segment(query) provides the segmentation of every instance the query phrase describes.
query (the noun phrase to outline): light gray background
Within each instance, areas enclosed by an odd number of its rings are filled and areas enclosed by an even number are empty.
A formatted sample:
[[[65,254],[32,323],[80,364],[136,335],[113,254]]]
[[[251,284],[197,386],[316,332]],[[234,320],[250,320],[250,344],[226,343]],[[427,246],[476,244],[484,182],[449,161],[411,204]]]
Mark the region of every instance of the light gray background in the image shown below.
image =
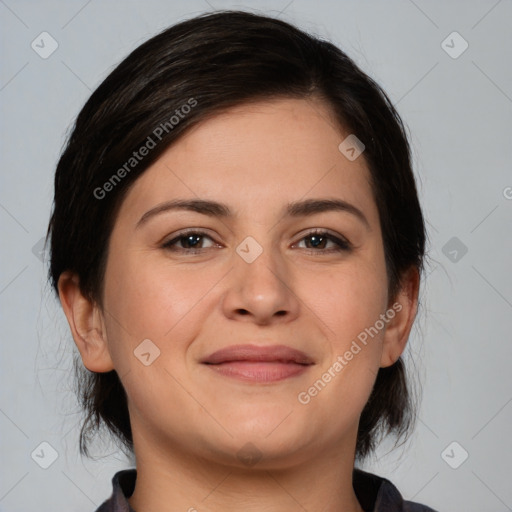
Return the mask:
[[[195,1],[26,1],[0,0],[2,64],[0,76],[1,158],[0,220],[2,233],[0,292],[2,339],[0,406],[1,452],[0,511],[16,512],[65,510],[91,512],[110,495],[113,472],[133,465],[110,446],[97,446],[98,461],[82,460],[78,453],[78,407],[73,396],[71,358],[74,348],[64,316],[47,286],[45,264],[37,257],[40,239],[45,235],[51,205],[54,170],[68,129],[86,99],[121,59],[160,29],[207,10],[239,7],[278,16],[335,42],[386,89],[410,129],[419,189],[431,240],[427,281],[422,292],[422,304],[408,352],[424,391],[416,432],[408,444],[390,453],[386,443],[366,468],[391,479],[406,497],[443,511],[486,512],[512,510],[512,421],[512,278],[510,274],[512,202],[512,1],[468,1],[288,1],[261,2]],[[44,60],[30,46],[43,30],[58,42],[58,50]],[[449,57],[441,43],[455,30],[470,44],[458,58]],[[49,462],[50,450],[38,448],[41,442],[50,443],[59,457],[45,470],[30,457],[34,450]],[[461,49],[461,39],[447,39],[453,53]],[[461,462],[464,448],[470,457],[456,469],[449,467]],[[460,243],[468,249],[461,258]],[[459,444],[443,452],[454,440]]]

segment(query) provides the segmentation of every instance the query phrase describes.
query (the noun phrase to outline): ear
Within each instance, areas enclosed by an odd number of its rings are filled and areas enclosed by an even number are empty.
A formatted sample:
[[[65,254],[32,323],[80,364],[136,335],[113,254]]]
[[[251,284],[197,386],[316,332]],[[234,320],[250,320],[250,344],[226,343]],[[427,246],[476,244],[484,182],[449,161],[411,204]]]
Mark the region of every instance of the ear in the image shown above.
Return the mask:
[[[390,317],[391,311],[395,312],[394,317],[388,322],[384,336],[381,358],[381,367],[388,367],[395,363],[403,352],[407,343],[417,311],[420,277],[417,267],[411,267],[403,276],[401,282],[401,288],[397,295],[388,305],[388,312],[386,316]]]
[[[58,283],[59,298],[70,327],[74,341],[81,355],[84,366],[89,370],[98,373],[111,371],[114,367],[108,350],[105,325],[102,314],[98,306],[83,295],[80,289],[78,276],[72,272],[66,271],[60,275]]]

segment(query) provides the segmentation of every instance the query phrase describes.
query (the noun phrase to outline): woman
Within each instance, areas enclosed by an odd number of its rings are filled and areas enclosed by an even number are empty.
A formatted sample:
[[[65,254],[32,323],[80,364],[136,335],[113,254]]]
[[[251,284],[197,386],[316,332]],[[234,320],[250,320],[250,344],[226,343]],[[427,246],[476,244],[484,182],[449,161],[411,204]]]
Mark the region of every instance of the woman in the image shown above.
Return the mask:
[[[98,87],[81,111],[56,169],[54,207],[48,233],[51,238],[51,280],[62,304],[84,367],[78,374],[86,420],[80,436],[80,452],[87,454],[87,439],[103,422],[126,450],[135,456],[136,468],[117,472],[113,479],[113,494],[97,511],[221,511],[238,509],[265,511],[430,511],[429,507],[404,501],[392,482],[354,468],[387,432],[405,437],[413,422],[402,354],[416,315],[425,244],[425,228],[411,167],[409,146],[401,119],[382,90],[339,49],[277,19],[236,11],[206,14],[175,25],[136,48]]]

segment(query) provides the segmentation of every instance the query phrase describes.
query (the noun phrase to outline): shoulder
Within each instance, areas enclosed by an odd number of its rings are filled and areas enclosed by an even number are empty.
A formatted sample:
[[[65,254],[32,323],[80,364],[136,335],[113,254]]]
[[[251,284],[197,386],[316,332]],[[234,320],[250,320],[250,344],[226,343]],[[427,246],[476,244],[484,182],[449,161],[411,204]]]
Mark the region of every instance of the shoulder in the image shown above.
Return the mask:
[[[372,512],[437,512],[424,504],[404,500],[400,493],[393,483],[383,477],[354,468],[353,479],[353,486],[357,497],[365,511]]]
[[[136,469],[119,470],[112,478],[112,495],[100,505],[96,512],[135,512],[129,505],[128,499],[132,494],[135,487],[136,475]]]

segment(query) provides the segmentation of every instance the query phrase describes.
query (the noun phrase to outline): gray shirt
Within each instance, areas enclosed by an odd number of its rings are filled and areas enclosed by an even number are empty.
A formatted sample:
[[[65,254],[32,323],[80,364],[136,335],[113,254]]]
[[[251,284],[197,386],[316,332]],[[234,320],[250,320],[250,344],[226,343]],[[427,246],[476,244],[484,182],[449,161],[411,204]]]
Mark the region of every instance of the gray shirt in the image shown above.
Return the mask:
[[[353,478],[353,485],[356,496],[365,512],[437,512],[427,506],[404,500],[398,490],[389,480],[358,469],[354,469]],[[112,479],[113,491],[111,496],[95,512],[135,512],[130,506],[127,499],[131,496],[135,488],[136,474],[136,469],[128,469],[117,472]]]

